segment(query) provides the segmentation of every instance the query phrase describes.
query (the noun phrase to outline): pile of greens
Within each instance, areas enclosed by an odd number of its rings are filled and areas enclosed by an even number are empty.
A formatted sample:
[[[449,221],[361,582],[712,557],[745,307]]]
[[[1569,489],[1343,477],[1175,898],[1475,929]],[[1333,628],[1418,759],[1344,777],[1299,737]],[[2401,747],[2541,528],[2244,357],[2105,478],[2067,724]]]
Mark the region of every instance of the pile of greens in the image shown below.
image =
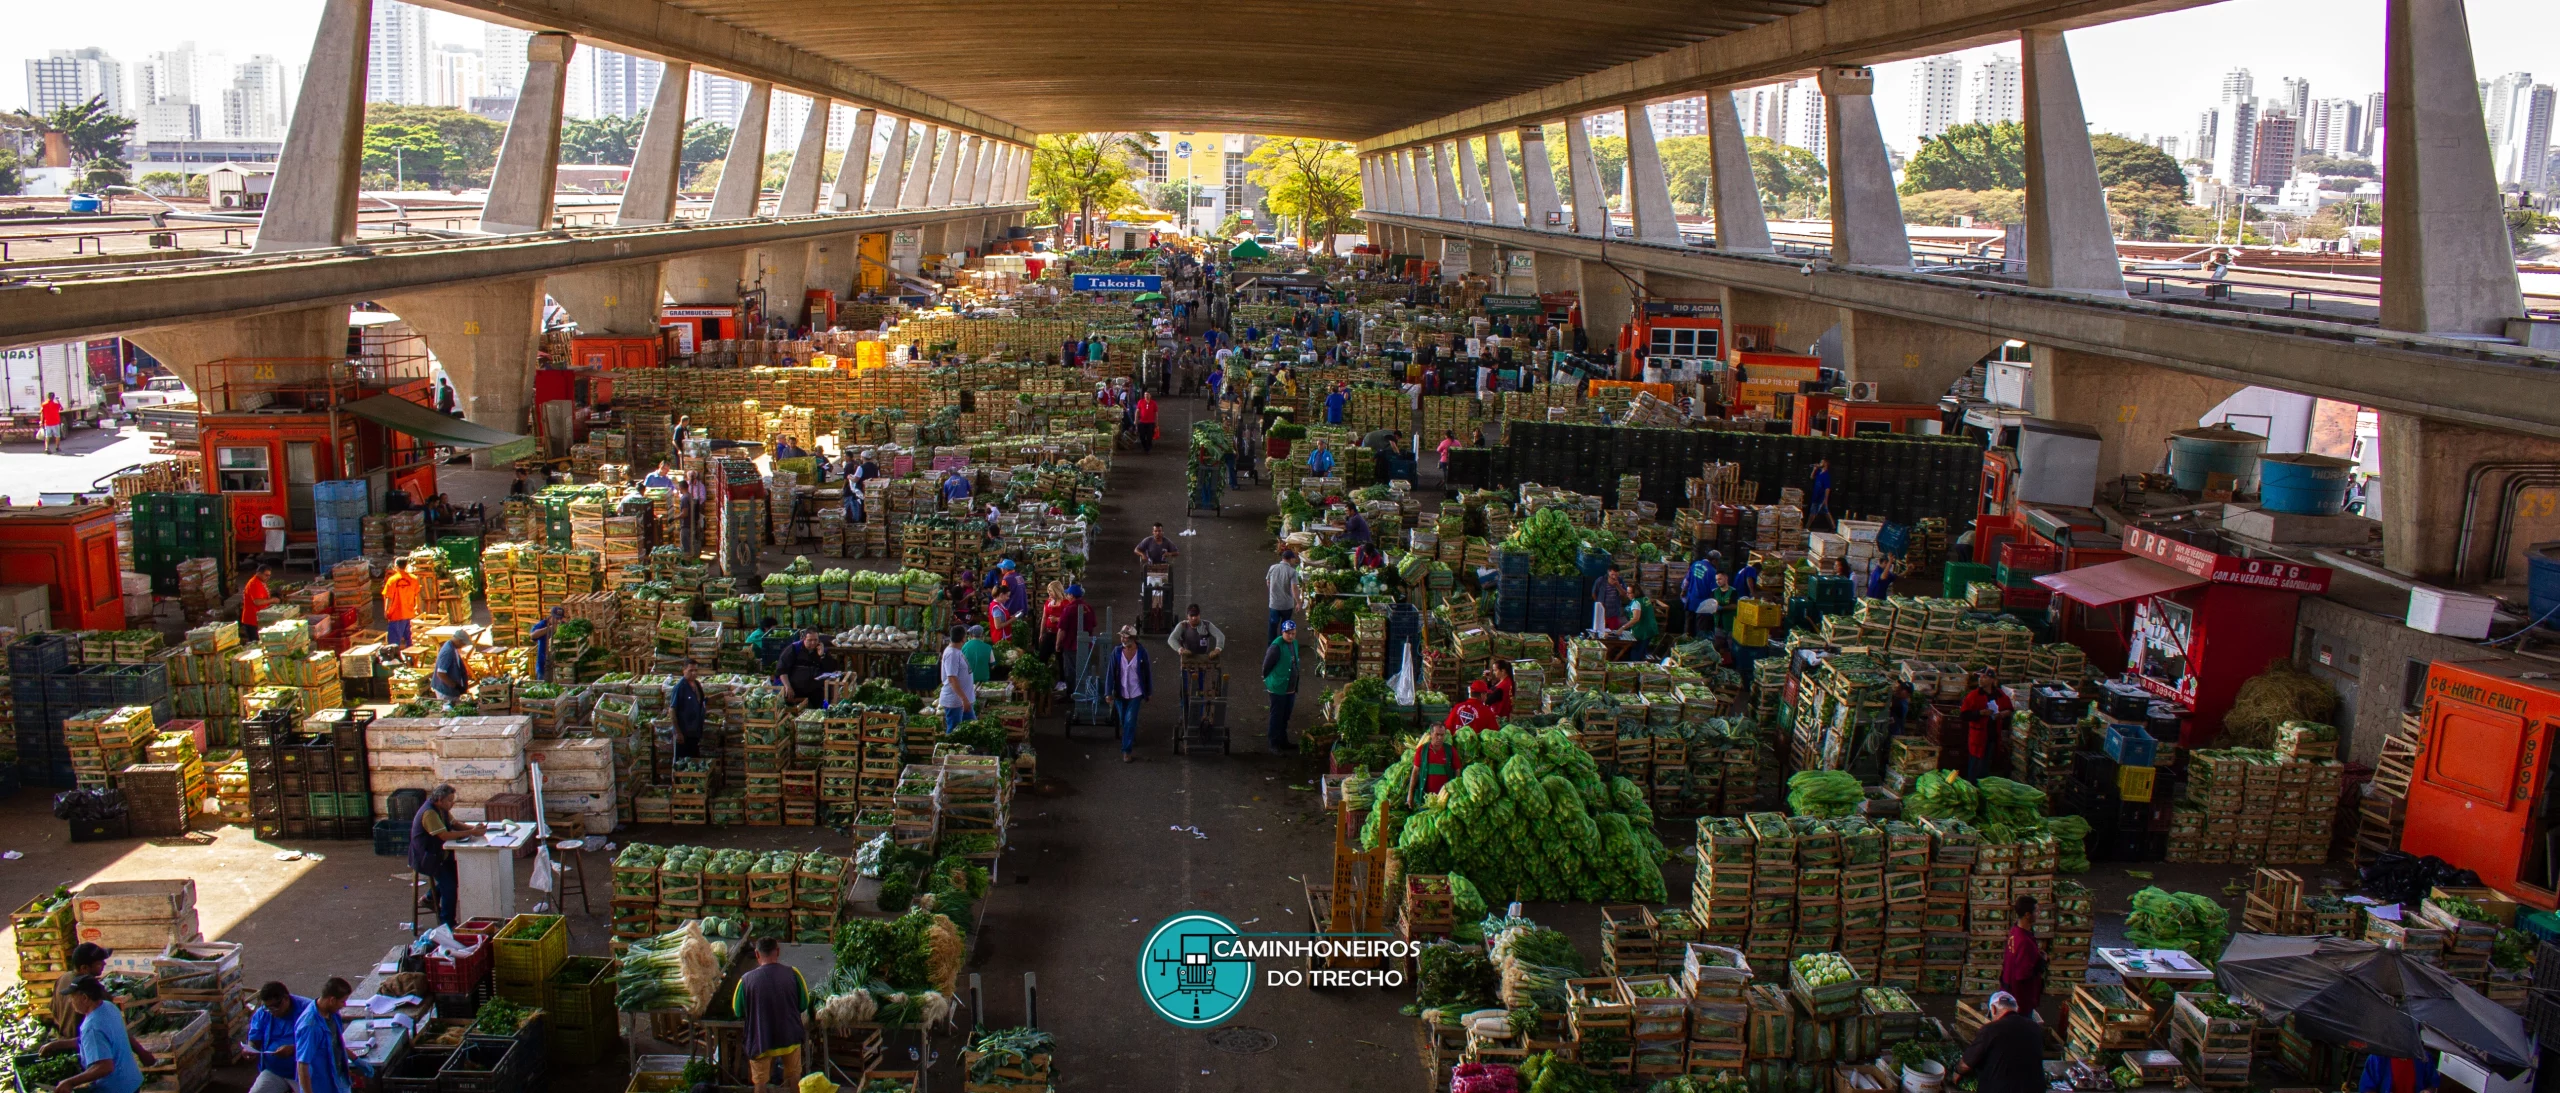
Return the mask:
[[[1374,808],[1363,836],[1365,847],[1397,846],[1409,873],[1464,873],[1488,902],[1515,899],[1663,902],[1665,886],[1660,866],[1670,855],[1651,829],[1652,815],[1643,790],[1623,777],[1603,781],[1593,758],[1562,728],[1533,733],[1518,724],[1493,732],[1461,733],[1453,743],[1465,765],[1459,775],[1410,817],[1397,818],[1393,791],[1378,794],[1389,807]],[[1408,785],[1413,773],[1409,754],[1381,775],[1384,787]]]
[[[1806,770],[1790,776],[1787,803],[1796,816],[1835,819],[1854,815],[1865,800],[1864,788],[1855,777],[1845,772],[1833,770]]]
[[[977,1083],[994,1083],[996,1069],[1000,1067],[1024,1067],[1033,1057],[1054,1052],[1055,1040],[1051,1034],[1035,1028],[1019,1027],[1009,1029],[981,1031],[970,1047],[974,1055],[970,1068],[971,1081]]]
[[[493,997],[481,1005],[471,1029],[471,1035],[486,1037],[512,1037],[534,1011],[502,997]]]
[[[2018,829],[2033,829],[2043,823],[2048,796],[2041,789],[2003,777],[1994,776],[1983,779],[1979,784],[1981,803],[1980,821],[1985,825],[1998,824]]]
[[[2051,817],[2045,821],[2045,829],[2057,842],[2056,868],[2062,873],[2086,873],[2091,867],[2086,841],[2093,827],[2084,817],[2074,814]]]
[[[965,747],[975,754],[990,756],[1003,756],[1009,741],[1008,733],[1002,722],[990,717],[978,717],[963,723],[944,738],[947,742]]]
[[[885,983],[892,991],[928,991],[936,985],[929,970],[934,951],[928,934],[936,914],[922,909],[911,909],[894,920],[854,919],[840,923],[834,942],[836,969],[826,991],[829,995],[846,993],[876,983]]]
[[[2208,963],[2218,959],[2228,938],[2228,910],[2208,896],[2186,892],[2171,893],[2153,885],[2134,894],[2126,921],[2126,939],[2135,947],[2181,950]]]
[[[1479,949],[1439,943],[1426,945],[1419,957],[1420,968],[1418,1002],[1423,1007],[1465,1012],[1497,1006],[1502,977],[1489,958]]]
[[[1540,508],[1519,524],[1502,544],[1504,551],[1526,553],[1531,559],[1532,576],[1580,576],[1579,555],[1585,531],[1574,524],[1560,507]]]
[[[1519,1093],[1614,1093],[1615,1087],[1609,1079],[1594,1074],[1576,1063],[1560,1059],[1551,1051],[1530,1056],[1518,1067]]]
[[[1920,775],[1913,789],[1903,800],[1903,815],[1916,819],[1956,819],[1971,822],[1979,818],[1980,794],[1976,787],[1953,771],[1933,770]]]
[[[2530,968],[2533,962],[2538,942],[2532,935],[2514,928],[2501,929],[2493,945],[2491,961],[2494,966],[2505,970],[2520,971]]]
[[[1383,715],[1393,707],[1393,691],[1383,679],[1364,677],[1352,682],[1336,694],[1337,715],[1333,724],[1336,735],[1332,753],[1333,761],[1342,766],[1381,768],[1393,762],[1399,749],[1393,732],[1382,724]]]

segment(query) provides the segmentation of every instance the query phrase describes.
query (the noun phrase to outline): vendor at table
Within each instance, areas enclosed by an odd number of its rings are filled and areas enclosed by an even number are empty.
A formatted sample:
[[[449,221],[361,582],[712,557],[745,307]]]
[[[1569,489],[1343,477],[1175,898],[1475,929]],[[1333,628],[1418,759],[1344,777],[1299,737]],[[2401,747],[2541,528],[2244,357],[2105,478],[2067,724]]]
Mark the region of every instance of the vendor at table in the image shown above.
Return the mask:
[[[1373,529],[1360,511],[1353,509],[1341,529],[1334,537],[1334,544],[1347,549],[1352,549],[1371,543],[1374,537]]]
[[[458,795],[452,784],[443,784],[436,787],[414,815],[410,827],[408,859],[413,870],[432,881],[439,922],[449,926],[458,924],[458,866],[452,851],[445,846],[448,840],[483,834],[488,829],[482,824],[457,823],[449,813]]]
[[[45,1043],[38,1052],[47,1055],[76,1050],[84,1069],[55,1084],[54,1093],[65,1093],[86,1088],[101,1093],[138,1093],[143,1083],[141,1067],[158,1064],[151,1052],[131,1043],[124,1015],[109,999],[102,981],[96,977],[82,977],[72,986],[72,1008],[80,1019],[76,1036]]]
[[[823,649],[820,636],[815,629],[803,629],[799,635],[799,639],[784,649],[777,662],[775,681],[785,687],[784,701],[797,704],[823,701],[824,685],[820,677],[837,667]]]
[[[1409,809],[1419,810],[1428,795],[1439,791],[1457,777],[1466,761],[1452,744],[1449,729],[1445,726],[1433,726],[1427,739],[1416,746],[1412,756],[1412,776],[1406,791],[1406,804]]]
[[[298,1072],[300,1093],[351,1093],[352,1085],[348,1071],[348,1055],[344,1041],[344,1020],[341,1014],[352,987],[346,979],[331,977],[324,982],[317,1001],[300,1018],[294,1029],[294,1065]]]
[[[287,985],[279,981],[270,981],[261,988],[249,1020],[244,1047],[255,1059],[255,1077],[250,1093],[292,1093],[297,1079],[295,1029],[312,1006],[311,1000],[292,994]]]

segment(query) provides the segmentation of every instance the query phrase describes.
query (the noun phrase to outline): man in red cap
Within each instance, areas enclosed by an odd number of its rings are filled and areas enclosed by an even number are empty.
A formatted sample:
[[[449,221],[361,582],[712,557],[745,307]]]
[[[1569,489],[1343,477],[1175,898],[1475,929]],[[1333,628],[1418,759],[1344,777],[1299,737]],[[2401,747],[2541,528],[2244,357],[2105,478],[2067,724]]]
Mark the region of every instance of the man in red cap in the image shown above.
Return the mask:
[[[1480,680],[1470,684],[1469,698],[1453,706],[1443,723],[1443,727],[1453,730],[1460,728],[1487,732],[1497,727],[1498,719],[1490,703],[1490,687]]]

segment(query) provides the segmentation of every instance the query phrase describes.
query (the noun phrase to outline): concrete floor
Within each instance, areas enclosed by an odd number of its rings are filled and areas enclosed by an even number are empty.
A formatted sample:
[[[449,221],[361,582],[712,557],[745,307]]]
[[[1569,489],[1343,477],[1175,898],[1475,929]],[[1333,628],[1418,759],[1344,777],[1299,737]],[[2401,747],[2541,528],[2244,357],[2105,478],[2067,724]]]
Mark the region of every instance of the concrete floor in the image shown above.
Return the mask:
[[[1256,989],[1238,1023],[1274,1033],[1278,1046],[1256,1057],[1233,1055],[1151,1014],[1133,970],[1146,931],[1182,910],[1214,911],[1251,930],[1295,930],[1307,916],[1301,882],[1329,870],[1331,828],[1317,801],[1312,760],[1271,755],[1262,743],[1267,709],[1250,670],[1258,661],[1269,492],[1251,486],[1231,494],[1224,516],[1184,518],[1178,445],[1147,456],[1124,452],[1115,471],[1086,587],[1117,624],[1133,617],[1137,576],[1132,546],[1151,521],[1163,520],[1180,543],[1175,605],[1197,601],[1230,635],[1233,755],[1175,757],[1168,743],[1179,713],[1169,664],[1142,719],[1136,764],[1121,764],[1105,729],[1044,722],[1035,731],[1041,782],[1016,800],[1014,830],[974,957],[990,1026],[1022,1022],[1024,972],[1039,976],[1039,1022],[1057,1035],[1066,1089],[1203,1092],[1317,1088],[1422,1089],[1411,1020],[1397,1014],[1411,990]],[[305,990],[324,974],[355,974],[409,934],[404,865],[357,842],[313,842],[292,847],[320,855],[290,862],[239,827],[184,839],[68,844],[39,790],[0,803],[0,849],[25,855],[0,862],[0,900],[14,907],[56,884],[183,875],[197,877],[206,936],[247,942],[243,973],[254,983],[276,977]],[[2082,879],[2097,891],[2103,946],[2118,936],[2126,897],[2145,884],[2216,894],[2245,869],[2149,864],[2147,880],[2110,865]],[[618,840],[850,852],[850,840],[826,829],[653,827],[620,831]],[[1597,906],[1532,905],[1531,916],[1570,933],[1596,967],[1599,955]],[[558,1090],[620,1089],[626,1063],[555,1076]],[[607,920],[572,909],[571,942],[577,952],[604,952]],[[1198,402],[1174,399],[1163,413],[1166,436],[1185,436]],[[1296,722],[1301,730],[1316,719],[1312,674]],[[1687,891],[1689,865],[1675,859],[1668,890]],[[604,859],[588,859],[604,911]],[[224,1089],[246,1088],[245,1071],[219,1075]],[[0,947],[0,973],[15,974],[15,952]],[[1665,841],[1685,846],[1687,831],[1675,824]]]

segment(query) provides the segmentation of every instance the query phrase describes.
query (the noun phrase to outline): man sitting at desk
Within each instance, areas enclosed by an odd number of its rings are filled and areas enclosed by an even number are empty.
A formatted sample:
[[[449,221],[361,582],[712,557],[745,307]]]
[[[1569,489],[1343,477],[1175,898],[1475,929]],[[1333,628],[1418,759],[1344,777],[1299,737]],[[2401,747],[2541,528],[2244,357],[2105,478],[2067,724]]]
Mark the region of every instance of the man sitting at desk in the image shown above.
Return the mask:
[[[486,825],[456,823],[449,814],[458,792],[450,783],[435,788],[413,818],[409,840],[409,863],[415,871],[429,878],[433,884],[439,921],[449,926],[458,924],[458,868],[454,854],[445,846],[448,840],[484,834]]]

